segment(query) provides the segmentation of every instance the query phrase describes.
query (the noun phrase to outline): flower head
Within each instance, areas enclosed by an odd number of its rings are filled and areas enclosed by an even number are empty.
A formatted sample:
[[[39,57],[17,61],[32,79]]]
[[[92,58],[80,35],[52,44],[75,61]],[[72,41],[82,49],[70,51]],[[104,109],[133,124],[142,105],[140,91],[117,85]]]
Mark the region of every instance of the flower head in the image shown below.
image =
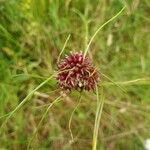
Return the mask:
[[[79,90],[86,90],[91,91],[89,90],[94,90],[99,79],[99,75],[95,67],[94,67],[90,58],[86,56],[85,58],[82,52],[74,52],[76,53],[71,52],[69,56],[67,56],[59,62],[58,63],[58,74],[57,79],[59,84],[61,88],[70,90],[74,89]]]

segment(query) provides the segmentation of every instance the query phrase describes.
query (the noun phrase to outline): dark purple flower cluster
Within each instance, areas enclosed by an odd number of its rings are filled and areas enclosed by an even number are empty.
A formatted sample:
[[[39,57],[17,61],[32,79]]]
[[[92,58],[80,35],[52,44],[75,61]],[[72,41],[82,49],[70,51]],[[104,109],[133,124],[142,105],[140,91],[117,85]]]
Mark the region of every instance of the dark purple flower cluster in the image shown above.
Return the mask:
[[[69,54],[71,55],[67,56],[59,62],[58,63],[58,74],[57,79],[59,84],[61,88],[68,90],[76,89],[77,90],[86,90],[91,91],[89,90],[94,90],[99,79],[99,75],[97,70],[94,67],[91,60],[86,55],[85,59],[84,56],[82,52],[74,52],[76,53],[71,53]]]

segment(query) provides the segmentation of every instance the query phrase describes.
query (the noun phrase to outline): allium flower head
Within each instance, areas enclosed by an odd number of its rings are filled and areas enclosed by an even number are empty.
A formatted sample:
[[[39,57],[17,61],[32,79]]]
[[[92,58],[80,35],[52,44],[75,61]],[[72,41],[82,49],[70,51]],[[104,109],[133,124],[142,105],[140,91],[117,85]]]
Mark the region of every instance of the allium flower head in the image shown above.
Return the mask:
[[[68,90],[76,89],[77,90],[86,90],[91,91],[89,90],[94,90],[99,79],[99,75],[95,67],[94,67],[90,58],[86,56],[85,58],[82,52],[74,52],[76,53],[71,52],[71,53],[59,62],[58,63],[58,74],[57,79],[59,84],[61,88]]]

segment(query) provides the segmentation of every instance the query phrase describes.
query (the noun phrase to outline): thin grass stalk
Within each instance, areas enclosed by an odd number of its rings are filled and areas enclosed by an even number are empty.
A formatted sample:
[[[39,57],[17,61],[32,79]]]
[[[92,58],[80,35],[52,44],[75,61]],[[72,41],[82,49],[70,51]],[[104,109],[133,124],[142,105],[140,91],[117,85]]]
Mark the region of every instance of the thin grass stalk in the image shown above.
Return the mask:
[[[70,117],[68,125],[70,134],[71,136],[71,141],[75,140],[74,139],[71,127],[72,119],[75,112],[81,102],[82,94],[81,96],[81,92],[80,95],[79,100],[76,106],[72,112]]]
[[[67,38],[61,51],[58,57],[57,62],[61,61],[60,60],[60,58],[65,49],[67,44],[69,40],[71,35],[69,34]]]
[[[44,81],[38,86],[27,95],[22,101],[14,110],[9,113],[5,120],[2,124],[0,128],[0,132],[1,134],[2,129],[4,126],[16,111],[27,102],[27,100],[31,98],[35,92],[48,82],[50,80],[54,77],[54,74],[52,75]]]
[[[92,150],[96,150],[97,149],[97,145],[98,133],[100,122],[103,108],[104,102],[103,88],[101,91],[101,99],[99,98],[99,94],[98,87],[96,87],[96,91],[97,101],[97,108],[96,112],[95,121],[93,135],[93,139]]]
[[[38,131],[38,130],[40,127],[44,119],[52,106],[56,103],[62,100],[60,98],[63,96],[60,96],[54,100],[48,107],[45,112],[40,121],[38,124],[38,125],[33,134],[29,142],[27,150],[28,149],[30,149],[30,145],[32,144],[33,140],[35,137]]]
[[[124,81],[120,81],[114,82],[118,85],[128,86],[135,85],[149,85],[150,83],[150,78],[146,77],[144,78],[140,78],[132,80]],[[107,86],[109,86],[110,84],[110,86],[115,84],[111,82],[104,82],[106,83],[102,83],[102,85]]]
[[[127,91],[122,87],[118,84],[116,84],[118,83],[114,81],[106,75],[101,72],[100,73],[100,74],[110,81],[115,85],[120,88],[123,92],[127,93]]]
[[[86,48],[84,53],[84,57],[85,57],[93,40],[100,30],[104,27],[109,23],[112,21],[122,13],[125,8],[124,6],[118,13],[107,21],[98,28],[90,40]]]

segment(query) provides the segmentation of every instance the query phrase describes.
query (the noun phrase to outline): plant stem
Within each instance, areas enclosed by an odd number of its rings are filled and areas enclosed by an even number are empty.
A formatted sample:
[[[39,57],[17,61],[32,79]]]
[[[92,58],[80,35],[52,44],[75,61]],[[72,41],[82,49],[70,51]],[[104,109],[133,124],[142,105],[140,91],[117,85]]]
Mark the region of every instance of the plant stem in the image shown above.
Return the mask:
[[[84,57],[85,57],[93,40],[100,30],[110,22],[112,21],[118,16],[122,13],[125,8],[124,6],[118,13],[107,21],[98,28],[90,40],[86,48],[84,53]]]
[[[37,127],[32,136],[29,142],[27,150],[28,149],[30,149],[30,146],[33,140],[37,133],[37,132],[41,125],[44,119],[52,106],[56,103],[60,101],[62,100],[60,100],[61,96],[60,96],[57,98],[49,105],[41,119],[38,125],[37,126]]]
[[[100,121],[102,113],[104,102],[103,88],[101,91],[101,100],[99,97],[98,87],[96,87],[97,102],[97,108],[96,112],[95,121],[93,135],[93,139],[92,150],[96,150],[97,148],[97,143],[98,135],[98,131],[100,123]]]

